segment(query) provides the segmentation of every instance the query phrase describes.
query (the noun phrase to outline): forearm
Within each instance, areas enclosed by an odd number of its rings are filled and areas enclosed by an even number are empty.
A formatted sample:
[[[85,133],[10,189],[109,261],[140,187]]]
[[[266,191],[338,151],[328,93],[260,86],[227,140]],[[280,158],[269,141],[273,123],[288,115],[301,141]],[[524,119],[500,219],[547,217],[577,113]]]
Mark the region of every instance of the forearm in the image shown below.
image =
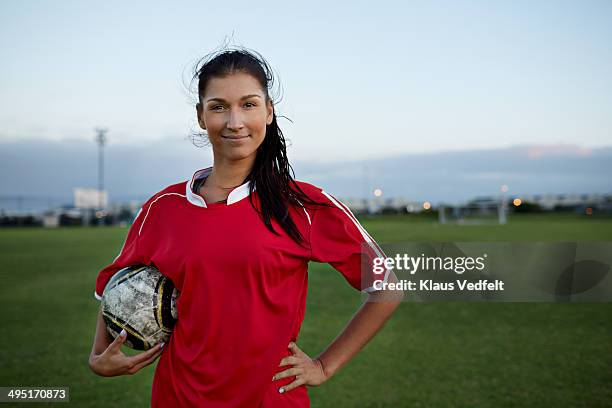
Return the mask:
[[[107,332],[106,325],[102,316],[102,312],[100,307],[97,317],[96,329],[91,355],[98,355],[105,351],[109,344],[113,341],[112,336]]]
[[[392,293],[389,291],[379,291],[370,295],[369,301],[364,302],[340,334],[318,357],[322,364],[326,374],[329,378],[334,374],[368,343],[373,336],[379,331],[401,302],[404,293]]]

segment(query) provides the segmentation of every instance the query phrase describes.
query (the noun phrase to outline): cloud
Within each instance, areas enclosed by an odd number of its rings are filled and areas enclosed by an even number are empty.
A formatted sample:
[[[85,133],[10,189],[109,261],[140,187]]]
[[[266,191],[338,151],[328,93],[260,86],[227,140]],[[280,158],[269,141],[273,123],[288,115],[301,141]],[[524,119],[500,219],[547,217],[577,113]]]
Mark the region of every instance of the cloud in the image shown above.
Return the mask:
[[[359,197],[370,195],[374,188],[382,188],[385,197],[401,197],[417,200],[459,202],[476,196],[497,194],[502,183],[510,186],[509,194],[574,193],[611,192],[609,177],[612,172],[612,147],[588,149],[573,145],[527,146],[523,145],[497,149],[456,151],[421,154],[407,154],[375,159],[318,163],[303,160],[292,162],[297,179],[313,183],[340,197]],[[4,199],[0,204],[15,203],[16,197],[46,203],[60,201],[71,204],[73,187],[97,187],[98,178],[98,149],[94,141],[70,140],[54,141],[29,139],[25,140],[0,140],[0,188]],[[187,139],[180,137],[168,137],[141,144],[109,144],[105,149],[105,183],[111,201],[144,200],[168,185],[187,180],[194,171],[212,164],[210,148],[197,148]]]
[[[542,157],[557,156],[564,157],[587,157],[592,155],[592,149],[590,148],[573,145],[560,144],[558,145],[548,145],[550,146],[542,145],[525,147],[527,156],[532,159],[537,159]]]

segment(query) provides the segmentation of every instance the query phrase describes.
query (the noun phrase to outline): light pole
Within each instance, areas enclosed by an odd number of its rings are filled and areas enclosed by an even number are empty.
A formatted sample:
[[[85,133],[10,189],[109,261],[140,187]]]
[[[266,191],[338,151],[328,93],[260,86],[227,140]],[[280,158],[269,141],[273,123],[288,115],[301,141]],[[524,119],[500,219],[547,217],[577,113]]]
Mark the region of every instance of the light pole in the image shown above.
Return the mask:
[[[506,224],[507,222],[506,211],[507,213],[506,202],[506,193],[508,192],[509,188],[506,184],[502,185],[500,189],[501,193],[501,202],[499,203],[498,212],[498,220],[499,224]]]
[[[102,197],[104,186],[104,172],[103,149],[105,144],[107,140],[106,134],[109,130],[105,128],[95,128],[97,134],[95,139],[98,144],[99,148],[99,154],[98,181],[98,197],[99,201],[98,204],[99,210],[103,210],[103,195]]]

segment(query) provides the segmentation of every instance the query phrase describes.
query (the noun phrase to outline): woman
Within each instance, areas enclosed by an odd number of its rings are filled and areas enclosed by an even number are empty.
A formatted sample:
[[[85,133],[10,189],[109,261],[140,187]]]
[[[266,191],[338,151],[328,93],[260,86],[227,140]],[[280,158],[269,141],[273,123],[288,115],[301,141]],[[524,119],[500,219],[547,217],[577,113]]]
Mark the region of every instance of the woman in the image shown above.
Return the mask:
[[[374,279],[397,281],[390,269],[383,275],[361,274],[362,263],[384,254],[346,207],[331,195],[308,183],[292,180],[284,138],[277,124],[273,103],[268,91],[272,79],[270,67],[258,53],[234,49],[203,60],[196,72],[198,87],[197,119],[212,145],[214,161],[212,166],[195,172],[190,179],[170,186],[152,196],[142,207],[129,231],[125,244],[117,258],[98,274],[95,297],[99,298],[112,275],[123,267],[136,264],[153,264],[173,281],[180,293],[177,303],[179,317],[167,346],[159,345],[135,356],[127,357],[119,350],[126,337],[118,336],[114,341],[107,333],[100,313],[89,363],[91,370],[102,376],[133,374],[160,357],[152,385],[152,407],[309,407],[306,386],[317,386],[328,380],[362,348],[382,326],[397,307],[403,294],[372,290]],[[369,297],[339,336],[316,358],[309,357],[295,344],[306,308],[308,261],[329,262],[355,288],[369,293]]]

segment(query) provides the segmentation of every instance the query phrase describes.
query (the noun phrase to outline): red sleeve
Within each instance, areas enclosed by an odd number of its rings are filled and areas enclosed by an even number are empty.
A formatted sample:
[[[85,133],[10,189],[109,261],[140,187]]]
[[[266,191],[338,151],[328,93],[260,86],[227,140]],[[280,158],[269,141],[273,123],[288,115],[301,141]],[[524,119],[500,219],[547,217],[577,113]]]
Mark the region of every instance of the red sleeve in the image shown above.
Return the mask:
[[[128,266],[136,264],[145,263],[138,250],[138,239],[141,225],[146,215],[144,208],[148,208],[148,201],[139,211],[129,229],[126,239],[120,252],[113,262],[99,271],[96,282],[94,295],[96,299],[101,300],[101,296],[107,283],[116,272]]]
[[[343,275],[350,285],[358,290],[368,292],[374,291],[373,284],[376,279],[386,282],[390,271],[375,272],[373,266],[375,257],[386,257],[383,251],[367,232],[347,207],[337,199],[324,191],[321,191],[324,201],[333,205],[333,207],[318,206],[312,217],[310,234],[311,260],[328,263]]]

